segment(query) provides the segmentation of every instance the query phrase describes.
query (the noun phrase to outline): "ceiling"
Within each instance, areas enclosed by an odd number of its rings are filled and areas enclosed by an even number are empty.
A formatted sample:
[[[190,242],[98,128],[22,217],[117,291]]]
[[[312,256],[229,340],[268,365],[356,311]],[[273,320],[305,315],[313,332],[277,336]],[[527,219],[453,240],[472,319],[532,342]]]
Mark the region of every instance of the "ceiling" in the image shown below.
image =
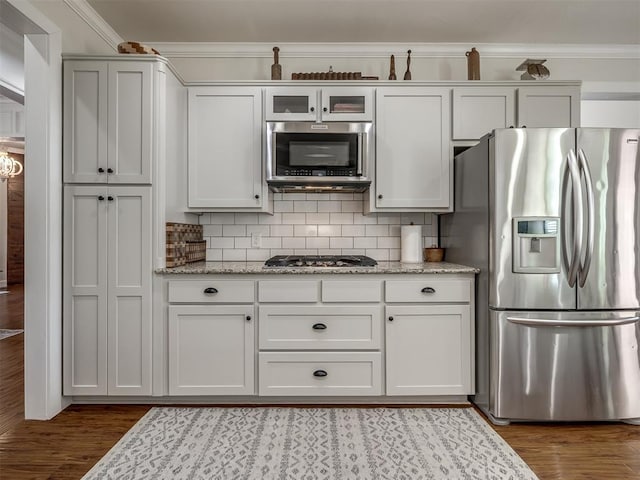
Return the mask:
[[[640,44],[640,0],[352,0],[89,0],[87,1],[124,40],[146,42],[265,42],[274,44],[288,42],[339,42],[490,43]]]

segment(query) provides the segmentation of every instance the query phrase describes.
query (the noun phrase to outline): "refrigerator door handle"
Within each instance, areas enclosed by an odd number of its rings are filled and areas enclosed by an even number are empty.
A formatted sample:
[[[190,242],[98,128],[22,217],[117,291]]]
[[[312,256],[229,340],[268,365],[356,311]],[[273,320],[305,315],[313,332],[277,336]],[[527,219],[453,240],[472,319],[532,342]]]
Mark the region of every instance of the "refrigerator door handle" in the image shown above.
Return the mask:
[[[584,288],[590,268],[594,246],[595,224],[595,213],[594,192],[592,178],[589,166],[587,162],[586,156],[583,150],[579,148],[578,153],[579,164],[581,172],[584,176],[587,210],[587,215],[586,219],[587,225],[587,230],[586,249],[584,257],[584,264],[581,264],[579,270],[579,286]],[[580,262],[582,262],[582,251],[580,257]]]
[[[567,155],[567,161],[572,187],[572,208],[573,246],[571,254],[571,260],[569,265],[568,280],[569,287],[573,287],[576,284],[580,265],[580,255],[582,248],[583,220],[584,216],[580,172],[577,159],[572,148]]]
[[[640,316],[634,316],[630,317],[595,320],[591,321],[585,320],[569,320],[547,319],[516,317],[507,317],[508,321],[515,324],[534,326],[564,326],[587,327],[616,326],[634,323],[640,320]]]

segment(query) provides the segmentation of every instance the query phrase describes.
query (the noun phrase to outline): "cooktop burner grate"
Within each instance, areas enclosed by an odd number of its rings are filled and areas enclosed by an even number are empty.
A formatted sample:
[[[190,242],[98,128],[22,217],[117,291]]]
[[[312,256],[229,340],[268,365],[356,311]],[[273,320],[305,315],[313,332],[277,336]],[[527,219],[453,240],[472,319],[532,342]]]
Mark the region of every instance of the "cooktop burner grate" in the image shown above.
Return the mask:
[[[348,267],[352,266],[363,267],[368,267],[377,265],[376,261],[370,257],[359,255],[317,255],[313,256],[301,255],[280,255],[269,258],[265,263],[265,267]]]

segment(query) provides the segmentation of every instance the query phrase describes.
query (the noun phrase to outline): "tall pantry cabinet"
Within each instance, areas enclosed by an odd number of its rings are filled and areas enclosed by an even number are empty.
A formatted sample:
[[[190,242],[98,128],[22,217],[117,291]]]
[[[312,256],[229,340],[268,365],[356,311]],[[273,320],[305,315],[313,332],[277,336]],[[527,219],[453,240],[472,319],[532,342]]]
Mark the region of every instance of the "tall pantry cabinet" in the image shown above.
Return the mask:
[[[104,58],[78,57],[65,58],[63,69],[64,121],[64,158],[63,339],[64,395],[150,395],[152,372],[152,236],[155,228],[152,204],[154,169],[160,152],[157,127],[162,107],[160,91],[164,88],[166,63],[156,57],[121,56]]]

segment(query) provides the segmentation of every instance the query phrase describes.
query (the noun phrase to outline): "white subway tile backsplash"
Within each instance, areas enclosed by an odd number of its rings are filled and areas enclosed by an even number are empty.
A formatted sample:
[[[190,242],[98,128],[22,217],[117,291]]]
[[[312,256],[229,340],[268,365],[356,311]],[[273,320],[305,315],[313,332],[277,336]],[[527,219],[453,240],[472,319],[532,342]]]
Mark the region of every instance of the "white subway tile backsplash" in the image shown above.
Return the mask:
[[[293,201],[293,212],[318,212],[318,201],[299,200],[301,201]]]
[[[306,224],[306,213],[282,213],[282,224],[293,224],[291,225],[300,224]]]
[[[244,225],[223,225],[223,236],[227,237],[228,236],[235,236],[233,237],[242,236],[246,236],[246,226]]]
[[[367,255],[379,261],[399,261],[401,225],[415,224],[424,226],[422,230],[424,246],[437,243],[437,215],[429,213],[377,213],[363,215],[363,194],[341,193],[324,194],[316,193],[275,193],[274,198],[274,215],[247,212],[229,213],[203,213],[198,222],[203,225],[204,236],[207,241],[206,261],[263,261],[274,255]],[[261,234],[261,248],[252,248],[251,234]]]
[[[284,237],[286,238],[282,238],[282,247],[285,248],[299,249],[300,248],[306,248],[306,237],[288,237],[290,238]]]
[[[353,224],[354,222],[353,223],[354,214],[352,213],[331,213],[330,216],[330,223],[333,224]]]
[[[247,256],[245,249],[223,249],[222,254],[222,261],[246,261]]]
[[[294,236],[300,237],[318,236],[318,226],[314,225],[294,225]]]
[[[289,237],[293,236],[293,225],[286,225],[272,225],[270,228],[270,235],[273,237]]]
[[[330,221],[330,217],[329,213],[306,213],[306,224],[328,224]]]
[[[318,225],[318,236],[329,237],[340,237],[341,235],[342,225]]]
[[[306,237],[306,248],[315,249],[319,249],[323,248],[324,249],[329,248],[330,244],[329,237]],[[332,244],[331,248],[335,248]]]

